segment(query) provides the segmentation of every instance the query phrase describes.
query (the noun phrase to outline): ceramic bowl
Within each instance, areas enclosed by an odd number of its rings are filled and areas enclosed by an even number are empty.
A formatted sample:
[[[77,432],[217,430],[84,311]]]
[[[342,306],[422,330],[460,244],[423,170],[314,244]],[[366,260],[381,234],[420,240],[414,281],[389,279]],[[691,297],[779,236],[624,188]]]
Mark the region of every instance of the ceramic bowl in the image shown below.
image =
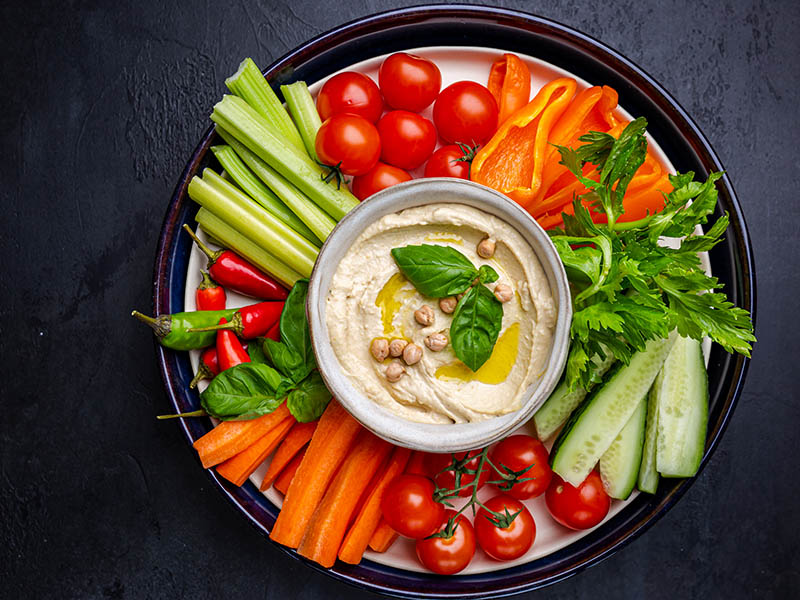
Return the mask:
[[[394,444],[429,452],[454,452],[484,447],[498,440],[528,420],[556,386],[566,361],[572,312],[569,288],[563,265],[554,246],[545,232],[525,210],[502,194],[484,186],[469,181],[447,178],[416,179],[386,189],[359,205],[339,222],[322,247],[310,279],[307,308],[312,344],[322,377],[335,398],[363,425],[377,435]],[[332,346],[326,318],[327,299],[332,279],[341,260],[366,228],[384,216],[409,208],[443,203],[463,204],[496,216],[515,228],[530,246],[542,265],[557,309],[557,316],[546,368],[542,376],[526,389],[520,401],[521,408],[508,414],[476,422],[452,424],[428,424],[406,420],[380,406],[356,388],[344,371]]]

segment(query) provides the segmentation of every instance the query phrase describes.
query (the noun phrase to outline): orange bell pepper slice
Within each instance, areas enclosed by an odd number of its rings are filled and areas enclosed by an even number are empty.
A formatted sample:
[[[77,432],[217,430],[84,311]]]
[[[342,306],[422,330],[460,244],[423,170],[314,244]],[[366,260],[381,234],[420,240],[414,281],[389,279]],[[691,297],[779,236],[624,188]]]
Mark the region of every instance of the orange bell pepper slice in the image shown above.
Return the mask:
[[[499,108],[498,124],[502,125],[511,115],[529,102],[531,89],[531,73],[526,64],[516,55],[507,53],[501,58],[494,62],[490,71],[487,87],[495,99]]]
[[[548,140],[553,126],[567,107],[575,94],[576,82],[570,78],[558,78],[545,85],[530,102],[502,124],[497,132],[476,155],[471,165],[471,180],[504,193],[524,207],[529,207],[537,197],[541,183],[543,164],[548,148]]]

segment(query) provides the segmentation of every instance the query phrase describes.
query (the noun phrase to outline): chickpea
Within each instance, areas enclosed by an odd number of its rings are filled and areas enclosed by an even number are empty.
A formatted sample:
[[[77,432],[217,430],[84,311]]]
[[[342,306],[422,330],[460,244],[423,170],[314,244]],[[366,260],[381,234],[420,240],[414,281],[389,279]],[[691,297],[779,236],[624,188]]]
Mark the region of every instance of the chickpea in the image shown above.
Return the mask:
[[[456,297],[450,296],[452,297],[441,298],[439,301],[439,306],[442,311],[447,314],[453,313],[457,305],[458,301]]]
[[[388,351],[389,355],[396,358],[402,355],[405,347],[408,345],[408,341],[401,339],[393,339],[388,346]]]
[[[370,346],[370,351],[373,357],[376,361],[381,362],[386,359],[389,354],[389,343],[387,339],[383,338],[374,338]]]
[[[385,372],[386,379],[392,383],[397,382],[402,377],[405,372],[405,369],[402,364],[398,361],[394,361],[389,364]]]
[[[429,305],[424,305],[414,312],[415,319],[421,326],[428,326],[434,323],[435,317],[434,311]]]
[[[513,298],[514,294],[513,289],[509,285],[500,283],[496,285],[493,292],[495,296],[501,303],[505,303],[509,301]]]
[[[477,249],[477,254],[484,259],[488,259],[492,257],[495,251],[496,245],[495,241],[489,238],[485,238],[478,244]]]
[[[443,350],[448,344],[448,339],[446,335],[442,333],[435,333],[426,337],[424,342],[427,347],[432,351],[437,352]]]
[[[466,292],[461,292],[463,293],[458,294],[455,296],[456,300],[457,303],[461,301],[461,300],[466,294]]]
[[[412,343],[408,343],[405,347],[402,354],[404,360],[406,364],[410,366],[416,364],[421,360],[422,354],[422,348],[416,344]]]

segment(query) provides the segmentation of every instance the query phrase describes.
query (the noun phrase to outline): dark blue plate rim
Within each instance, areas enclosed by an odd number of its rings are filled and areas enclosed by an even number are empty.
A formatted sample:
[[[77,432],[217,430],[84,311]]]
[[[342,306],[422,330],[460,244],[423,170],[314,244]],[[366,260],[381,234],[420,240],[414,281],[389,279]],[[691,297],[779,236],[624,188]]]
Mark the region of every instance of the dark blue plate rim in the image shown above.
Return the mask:
[[[537,55],[591,81],[613,84],[631,113],[647,115],[656,138],[681,171],[692,168],[705,176],[710,170],[723,170],[720,160],[688,113],[649,75],[619,53],[591,37],[548,19],[517,11],[478,6],[436,5],[391,10],[348,23],[316,37],[276,61],[264,72],[274,86],[301,78],[311,82],[353,62],[402,48],[429,45],[488,46]],[[552,584],[608,557],[641,534],[676,503],[696,478],[663,482],[655,496],[640,495],[618,515],[574,544],[536,561],[508,569],[477,575],[444,577],[406,571],[368,561],[356,566],[339,563],[326,570],[281,546],[287,554],[321,572],[358,587],[393,596],[408,598],[486,598],[510,595]],[[179,234],[182,224],[191,221],[197,209],[185,195],[189,180],[210,161],[208,149],[216,140],[212,127],[204,135],[179,180],[166,213],[159,238],[154,271],[154,311],[159,314],[182,311],[190,242]],[[753,255],[746,224],[730,178],[726,175],[719,181],[721,210],[728,211],[732,220],[727,241],[710,255],[715,273],[723,282],[732,301],[755,314],[755,277]],[[706,466],[726,428],[739,397],[750,360],[744,357],[727,355],[715,346],[709,364],[711,407],[707,445],[700,471]],[[192,375],[187,353],[174,352],[156,345],[160,370],[173,410],[190,410],[198,406],[198,395],[186,386]],[[238,489],[208,470],[208,475],[230,502],[263,534],[267,537],[278,511],[250,482]],[[212,426],[207,419],[182,419],[179,424],[191,444]]]

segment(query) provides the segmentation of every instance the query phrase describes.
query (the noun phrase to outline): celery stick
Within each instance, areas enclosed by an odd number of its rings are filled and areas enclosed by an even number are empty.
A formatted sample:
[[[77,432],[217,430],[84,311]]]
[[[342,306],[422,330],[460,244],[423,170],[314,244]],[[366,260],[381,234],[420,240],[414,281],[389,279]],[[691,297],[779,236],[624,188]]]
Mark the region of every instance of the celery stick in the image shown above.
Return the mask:
[[[309,276],[319,250],[304,238],[268,212],[210,169],[205,169],[202,179],[195,176],[189,184],[188,191],[191,198],[225,220],[231,226],[269,252],[273,254],[303,276]]]
[[[321,208],[337,221],[358,204],[358,200],[350,193],[346,186],[337,187],[336,183],[323,181],[325,170],[309,158],[305,152],[301,153],[292,146],[278,137],[260,115],[243,100],[235,96],[226,95],[215,107],[210,118],[247,147],[304,193]]]
[[[314,160],[318,162],[315,146],[316,135],[322,123],[313,99],[305,82],[299,81],[288,85],[282,85],[281,90],[290,114],[299,132],[309,156]]]
[[[251,58],[245,58],[234,74],[224,81],[230,91],[243,99],[259,114],[277,129],[286,140],[301,151],[305,151],[304,143],[292,120],[281,102],[259,69]]]
[[[233,250],[288,287],[292,287],[302,276],[289,267],[283,262],[237,231],[223,220],[202,206],[196,215],[196,220],[205,232],[222,246]]]
[[[325,240],[337,222],[303,194],[293,185],[224,129],[218,127],[217,132],[230,146],[259,179],[265,183],[314,233],[321,240]]]
[[[245,192],[271,213],[318,247],[321,246],[321,242],[314,233],[304,224],[302,220],[283,203],[278,196],[258,179],[231,147],[227,145],[211,146],[212,152],[225,170],[223,178],[232,180]],[[226,173],[230,177],[225,177]]]

